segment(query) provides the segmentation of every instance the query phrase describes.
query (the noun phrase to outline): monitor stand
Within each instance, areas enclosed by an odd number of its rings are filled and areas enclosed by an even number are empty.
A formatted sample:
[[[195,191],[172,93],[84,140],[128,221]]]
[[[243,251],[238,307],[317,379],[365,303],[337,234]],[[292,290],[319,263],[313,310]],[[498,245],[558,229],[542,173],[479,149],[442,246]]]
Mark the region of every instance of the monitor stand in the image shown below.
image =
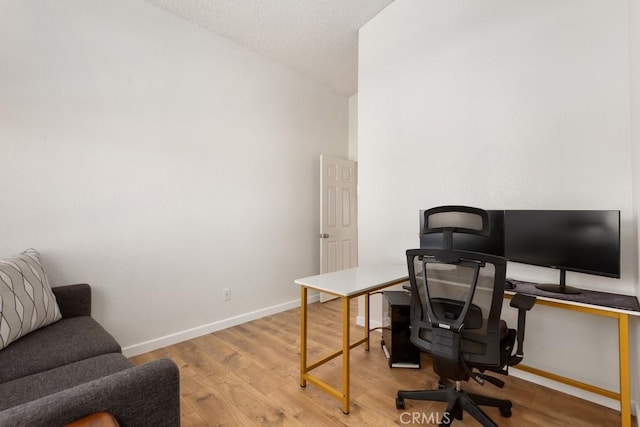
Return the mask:
[[[563,268],[560,271],[560,284],[537,284],[534,286],[538,289],[550,292],[566,294],[579,294],[583,292],[578,288],[566,286],[566,272]]]

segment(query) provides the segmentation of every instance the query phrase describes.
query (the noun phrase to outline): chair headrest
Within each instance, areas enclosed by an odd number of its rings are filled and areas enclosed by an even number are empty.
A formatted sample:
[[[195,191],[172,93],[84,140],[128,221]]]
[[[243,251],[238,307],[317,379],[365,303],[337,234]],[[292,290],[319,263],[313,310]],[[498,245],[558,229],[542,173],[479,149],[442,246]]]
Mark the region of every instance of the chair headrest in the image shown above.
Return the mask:
[[[490,232],[489,217],[488,212],[479,208],[464,206],[452,206],[441,206],[429,209],[424,212],[424,227],[422,231],[423,234],[448,232],[453,234],[453,232],[488,236]]]

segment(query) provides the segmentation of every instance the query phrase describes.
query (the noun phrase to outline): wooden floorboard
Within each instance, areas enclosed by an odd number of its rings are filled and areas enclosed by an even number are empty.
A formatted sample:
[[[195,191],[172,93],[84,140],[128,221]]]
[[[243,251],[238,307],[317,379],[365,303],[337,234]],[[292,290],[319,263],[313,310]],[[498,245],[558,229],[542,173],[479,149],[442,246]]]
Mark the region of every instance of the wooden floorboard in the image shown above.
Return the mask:
[[[362,346],[351,351],[351,413],[343,415],[340,402],[310,384],[305,388],[299,387],[300,309],[293,309],[131,358],[136,365],[164,357],[172,358],[180,368],[181,382],[181,417],[183,427],[201,426],[353,426],[436,425],[435,414],[443,415],[446,407],[445,403],[406,401],[406,410],[396,410],[395,396],[398,389],[435,388],[438,379],[432,372],[429,355],[423,354],[422,369],[389,368],[380,345],[380,335],[373,332],[371,349],[367,353]],[[509,418],[502,418],[497,409],[486,408],[485,412],[501,426],[620,426],[620,415],[617,411],[513,377],[501,377],[506,383],[504,390],[488,384],[483,387],[471,382],[462,387],[473,392],[511,399],[513,403],[513,415]],[[311,304],[308,311],[309,337],[309,359],[314,360],[341,348],[341,307],[338,300]],[[337,359],[313,371],[315,375],[335,386],[339,386],[341,359]],[[352,310],[352,341],[363,335],[363,328],[355,326],[356,305]],[[476,421],[467,414],[462,421],[456,421],[453,425],[478,426]]]

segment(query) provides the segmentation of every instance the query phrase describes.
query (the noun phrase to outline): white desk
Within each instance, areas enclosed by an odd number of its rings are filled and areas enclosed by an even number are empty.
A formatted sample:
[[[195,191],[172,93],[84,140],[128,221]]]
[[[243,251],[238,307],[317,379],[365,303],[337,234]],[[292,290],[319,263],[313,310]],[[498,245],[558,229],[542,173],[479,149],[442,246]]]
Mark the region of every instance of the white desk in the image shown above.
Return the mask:
[[[365,343],[365,349],[369,351],[369,297],[371,293],[387,287],[407,281],[408,277],[406,263],[395,265],[381,265],[361,267],[297,279],[295,283],[301,286],[301,336],[300,367],[300,386],[305,387],[308,381],[342,402],[342,409],[345,414],[349,413],[350,408],[349,385],[350,363],[350,349]],[[311,364],[307,364],[307,317],[308,289],[314,289],[334,295],[341,299],[343,313],[342,326],[342,349],[335,352]],[[350,342],[350,300],[365,294],[365,334],[363,338],[353,343]],[[310,371],[342,354],[342,390],[337,389],[309,373]]]
[[[373,292],[408,280],[406,263],[397,265],[382,265],[362,267],[298,279],[294,282],[301,286],[301,324],[300,385],[304,388],[308,381],[341,401],[344,414],[349,413],[349,350],[364,343],[365,349],[369,350],[369,295]],[[621,402],[621,426],[631,427],[630,394],[629,344],[628,332],[629,326],[629,316],[640,316],[640,312],[635,309],[622,309],[609,307],[595,303],[585,303],[574,301],[563,300],[564,296],[556,296],[546,292],[541,294],[532,283],[519,282],[515,291],[505,291],[505,298],[510,298],[517,292],[537,296],[537,304],[618,319],[619,363],[620,391],[616,393],[571,379],[523,365],[517,365],[519,369],[615,399]],[[312,364],[307,364],[307,289],[315,289],[341,297],[343,310],[343,320],[342,324],[343,338],[342,349]],[[342,374],[342,391],[309,374],[311,370],[339,356],[343,355]],[[365,295],[365,337],[352,344],[350,340],[350,299]],[[597,292],[585,291],[584,294],[598,294]]]

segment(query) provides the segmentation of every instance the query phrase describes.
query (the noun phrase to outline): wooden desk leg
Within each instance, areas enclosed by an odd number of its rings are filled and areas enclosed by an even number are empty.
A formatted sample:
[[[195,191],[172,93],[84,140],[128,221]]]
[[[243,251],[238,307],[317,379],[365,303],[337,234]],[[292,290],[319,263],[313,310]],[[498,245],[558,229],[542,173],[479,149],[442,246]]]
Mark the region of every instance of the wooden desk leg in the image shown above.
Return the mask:
[[[346,297],[342,297],[343,315],[343,343],[342,354],[343,358],[342,373],[342,384],[343,394],[342,409],[344,414],[348,414],[350,410],[349,401],[350,396],[349,393],[349,385],[350,377],[349,379],[350,367],[350,299]]]
[[[619,364],[620,388],[621,425],[624,427],[631,427],[630,390],[629,350],[628,331],[628,314],[618,314],[619,350]]]
[[[366,293],[364,296],[365,309],[364,312],[365,319],[364,320],[365,336],[366,340],[365,345],[365,350],[368,351],[370,350],[370,318],[369,314],[370,304],[370,294]]]
[[[305,388],[306,384],[306,380],[304,377],[307,372],[307,300],[308,290],[306,286],[301,286],[301,324],[300,347],[300,386]]]

